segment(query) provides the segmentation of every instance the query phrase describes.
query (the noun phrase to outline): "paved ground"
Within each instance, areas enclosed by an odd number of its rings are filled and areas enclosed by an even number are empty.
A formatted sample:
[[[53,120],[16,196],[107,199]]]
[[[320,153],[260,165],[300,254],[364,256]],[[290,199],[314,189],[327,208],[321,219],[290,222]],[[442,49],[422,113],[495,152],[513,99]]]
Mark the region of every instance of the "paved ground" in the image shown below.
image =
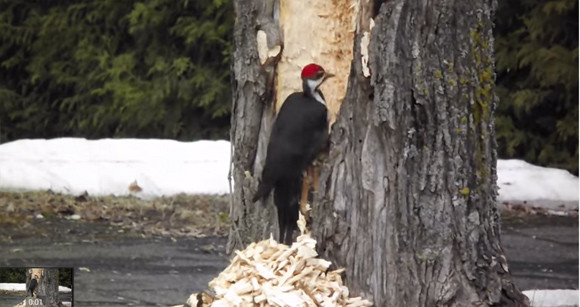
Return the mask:
[[[502,244],[507,256],[510,269],[518,285],[522,290],[535,289],[578,289],[579,256],[578,217],[546,216],[529,216],[525,218],[516,218],[504,220],[502,224]]]
[[[11,236],[11,243],[0,243],[0,266],[54,266],[75,267],[74,292],[75,306],[166,306],[184,303],[190,293],[205,289],[209,281],[228,265],[224,252],[226,238],[214,237],[198,239],[144,238],[122,232],[117,228],[94,223],[57,219],[41,220],[36,226],[38,233],[32,236],[26,231],[16,229],[0,229],[0,236]],[[522,290],[537,288],[559,288],[578,289],[578,219],[567,217],[533,217],[522,218],[513,217],[504,221],[502,239],[512,273]]]
[[[143,238],[122,232],[119,228],[99,224],[59,219],[37,221],[36,226],[37,230],[46,229],[35,236],[29,237],[17,230],[13,232],[12,243],[4,244],[0,250],[0,267],[41,266],[74,267],[74,296],[75,306],[163,306],[182,304],[192,292],[199,291],[207,288],[207,283],[228,264],[224,252],[226,239],[221,237],[213,237],[197,239]]]

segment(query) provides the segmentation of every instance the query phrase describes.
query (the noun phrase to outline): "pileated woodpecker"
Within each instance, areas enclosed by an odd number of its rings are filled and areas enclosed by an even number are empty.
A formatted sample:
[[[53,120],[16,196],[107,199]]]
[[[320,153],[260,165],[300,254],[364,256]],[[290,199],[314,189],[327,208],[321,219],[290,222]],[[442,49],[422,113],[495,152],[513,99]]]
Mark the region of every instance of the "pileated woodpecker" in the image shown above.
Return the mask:
[[[322,150],[327,147],[328,137],[328,122],[327,109],[324,98],[319,88],[322,83],[333,75],[325,72],[323,68],[316,64],[309,64],[303,68],[301,75],[303,82],[303,92],[292,93],[285,101],[280,109],[272,129],[267,149],[266,161],[263,169],[261,181],[252,202],[265,199],[274,189],[274,202],[277,208],[279,227],[279,241],[291,245],[293,232],[297,227],[297,221],[299,214],[299,199],[302,183],[302,174]]]
[[[27,292],[31,294],[30,295],[32,298],[34,295],[34,293],[38,284],[38,277],[39,276],[35,275],[34,276],[31,280],[29,284],[29,287]]]

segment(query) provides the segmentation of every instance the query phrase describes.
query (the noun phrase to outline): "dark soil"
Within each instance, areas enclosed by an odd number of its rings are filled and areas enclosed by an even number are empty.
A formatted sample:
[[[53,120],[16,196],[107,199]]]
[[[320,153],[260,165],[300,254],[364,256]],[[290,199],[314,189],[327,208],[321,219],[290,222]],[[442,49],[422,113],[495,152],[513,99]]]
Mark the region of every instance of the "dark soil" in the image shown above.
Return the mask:
[[[32,192],[20,193],[0,192],[0,225],[9,226],[11,230],[7,232],[0,226],[0,242],[10,242],[22,235],[33,232],[38,222],[44,219],[59,218],[84,221],[104,225],[117,226],[132,233],[146,236],[197,237],[211,235],[226,235],[228,224],[229,200],[228,196],[204,195],[180,195],[149,200],[144,200],[133,197],[91,197],[86,194],[75,196],[63,195],[49,192]],[[15,234],[11,228],[17,229]],[[76,230],[83,232],[82,228]]]

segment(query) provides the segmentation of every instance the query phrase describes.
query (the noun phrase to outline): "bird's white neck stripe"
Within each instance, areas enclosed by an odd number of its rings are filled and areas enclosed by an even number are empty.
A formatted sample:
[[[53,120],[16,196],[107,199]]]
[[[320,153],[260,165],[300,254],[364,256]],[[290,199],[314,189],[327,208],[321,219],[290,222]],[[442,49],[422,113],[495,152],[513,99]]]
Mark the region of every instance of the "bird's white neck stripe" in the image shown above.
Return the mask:
[[[318,91],[314,90],[312,94],[313,97],[319,102],[324,105],[325,105],[325,101],[324,100]]]
[[[324,105],[326,105],[325,102],[325,101],[317,90],[318,86],[322,83],[323,79],[321,78],[317,80],[306,80],[307,84],[309,90],[311,95],[319,102]]]

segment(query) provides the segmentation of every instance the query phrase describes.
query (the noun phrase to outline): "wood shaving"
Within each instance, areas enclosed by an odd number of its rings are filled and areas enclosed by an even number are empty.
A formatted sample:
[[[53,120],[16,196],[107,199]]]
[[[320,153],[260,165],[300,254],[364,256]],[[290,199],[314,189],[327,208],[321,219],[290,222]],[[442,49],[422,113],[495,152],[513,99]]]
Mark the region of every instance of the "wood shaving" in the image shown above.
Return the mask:
[[[237,251],[229,266],[216,278],[209,283],[210,291],[192,295],[186,304],[190,306],[313,306],[344,306],[353,307],[372,306],[371,302],[358,297],[350,298],[348,288],[343,284],[341,275],[345,269],[328,271],[331,262],[319,258],[315,249],[316,241],[307,234],[303,234],[290,246],[280,244],[271,238],[257,243],[252,243],[244,251]],[[304,227],[305,223],[300,223],[302,234],[306,231]]]

